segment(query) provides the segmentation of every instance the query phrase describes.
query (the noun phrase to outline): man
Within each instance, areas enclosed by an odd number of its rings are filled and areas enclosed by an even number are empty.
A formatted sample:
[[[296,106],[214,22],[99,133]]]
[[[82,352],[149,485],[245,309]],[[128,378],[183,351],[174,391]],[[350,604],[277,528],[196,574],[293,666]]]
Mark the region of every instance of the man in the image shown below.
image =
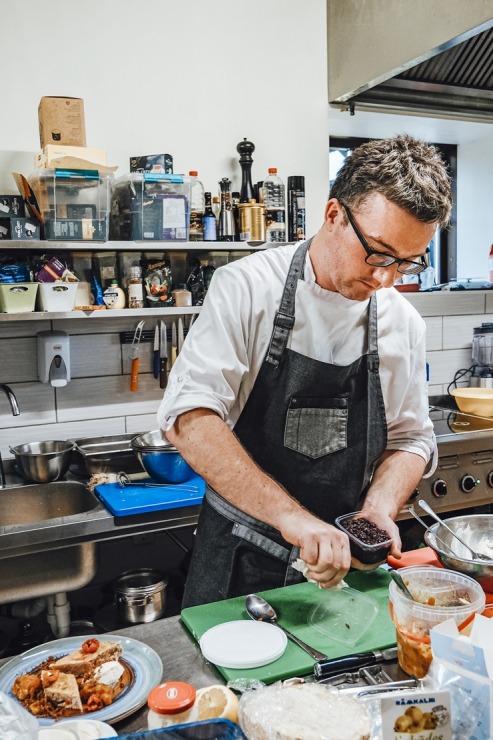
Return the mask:
[[[436,449],[425,385],[425,324],[418,314],[392,286],[400,274],[416,274],[426,267],[423,255],[438,226],[446,226],[452,209],[449,176],[436,148],[405,135],[361,145],[345,162],[332,187],[321,230],[308,242],[259,252],[216,271],[201,313],[172,371],[158,416],[163,432],[208,484],[185,590],[184,607],[298,582],[302,577],[290,564],[300,556],[308,567],[306,575],[326,588],[335,585],[347,574],[351,561],[348,537],[333,524],[336,516],[361,509],[366,518],[391,534],[393,556],[400,557],[401,542],[395,518],[421,478]]]

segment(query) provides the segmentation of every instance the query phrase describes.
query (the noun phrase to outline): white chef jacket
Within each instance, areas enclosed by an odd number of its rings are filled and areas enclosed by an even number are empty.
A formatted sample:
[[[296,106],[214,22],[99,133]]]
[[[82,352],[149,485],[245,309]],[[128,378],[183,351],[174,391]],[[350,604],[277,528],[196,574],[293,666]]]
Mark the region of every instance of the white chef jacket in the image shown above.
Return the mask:
[[[213,409],[232,429],[238,419],[252,389],[268,348],[276,312],[279,306],[290,263],[298,245],[287,245],[258,252],[216,270],[202,308],[169,375],[168,384],[158,411],[158,423],[165,432],[179,415],[195,408]],[[429,417],[426,386],[425,323],[410,303],[393,288],[377,290],[379,370],[388,429],[387,449],[408,451],[419,455],[427,462],[432,458],[436,445],[432,423]],[[299,280],[296,294],[295,323],[287,344],[293,351],[317,360],[338,365],[348,365],[367,351],[368,301],[349,300],[339,293],[323,289],[317,284],[308,251],[306,258],[304,280]]]

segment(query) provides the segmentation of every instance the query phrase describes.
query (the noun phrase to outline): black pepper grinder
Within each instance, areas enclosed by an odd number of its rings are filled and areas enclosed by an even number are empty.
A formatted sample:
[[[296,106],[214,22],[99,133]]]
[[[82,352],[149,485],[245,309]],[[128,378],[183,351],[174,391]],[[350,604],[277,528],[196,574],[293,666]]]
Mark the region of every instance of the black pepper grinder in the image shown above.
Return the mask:
[[[251,171],[253,161],[252,154],[256,146],[245,138],[237,146],[237,151],[240,155],[239,161],[242,171],[242,180],[240,190],[240,203],[248,203],[251,199],[255,199],[254,189],[252,184]]]

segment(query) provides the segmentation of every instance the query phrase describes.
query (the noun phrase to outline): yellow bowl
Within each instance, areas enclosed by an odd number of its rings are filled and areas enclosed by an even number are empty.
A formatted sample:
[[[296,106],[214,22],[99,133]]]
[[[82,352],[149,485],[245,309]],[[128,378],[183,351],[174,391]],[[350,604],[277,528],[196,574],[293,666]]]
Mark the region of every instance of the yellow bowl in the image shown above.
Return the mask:
[[[467,387],[462,388],[457,388],[450,391],[451,395],[453,395],[459,408],[462,412],[484,417],[493,417],[493,388]]]

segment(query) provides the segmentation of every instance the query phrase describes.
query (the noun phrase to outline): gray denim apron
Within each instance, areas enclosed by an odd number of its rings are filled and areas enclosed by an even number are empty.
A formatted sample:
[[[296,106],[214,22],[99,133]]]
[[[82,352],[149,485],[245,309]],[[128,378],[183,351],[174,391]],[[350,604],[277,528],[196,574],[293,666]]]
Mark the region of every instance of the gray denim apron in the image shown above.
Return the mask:
[[[309,358],[288,348],[287,342],[295,320],[295,298],[298,279],[304,279],[304,264],[310,240],[300,245],[293,256],[266,356],[246,404],[234,428],[234,433],[258,465],[278,482],[307,509],[326,522],[333,523],[337,516],[356,510],[372,476],[376,462],[387,447],[387,427],[379,374],[379,368],[376,294],[371,295],[368,310],[368,353],[347,366],[339,366]],[[300,555],[298,549],[285,541],[277,530],[237,509],[208,486],[201,512],[183,600],[184,607],[223,599],[302,581],[304,577],[289,565]]]

